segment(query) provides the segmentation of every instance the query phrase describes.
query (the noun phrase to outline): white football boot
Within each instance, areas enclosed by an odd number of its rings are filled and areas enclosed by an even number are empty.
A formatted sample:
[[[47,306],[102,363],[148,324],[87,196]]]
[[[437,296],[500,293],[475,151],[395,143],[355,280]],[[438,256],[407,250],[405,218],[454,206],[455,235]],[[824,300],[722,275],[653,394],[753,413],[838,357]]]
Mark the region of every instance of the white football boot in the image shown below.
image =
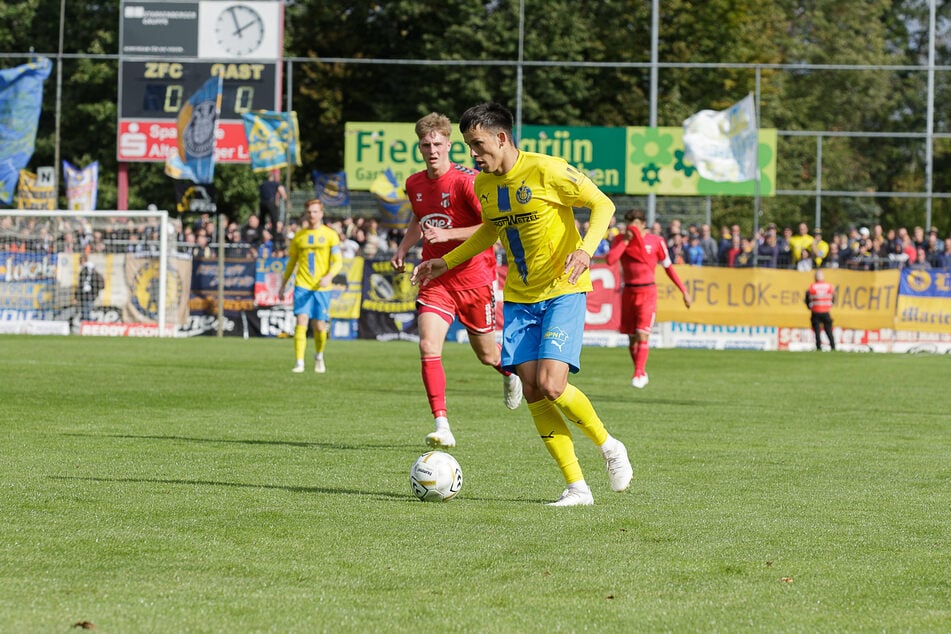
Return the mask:
[[[633,476],[633,471],[626,448],[619,440],[613,438],[613,442],[606,443],[607,447],[602,447],[602,452],[606,462],[606,466],[612,490],[616,492],[622,492],[628,488]]]
[[[557,501],[548,504],[548,506],[558,507],[581,506],[589,506],[594,504],[593,496],[590,490],[586,485],[584,488],[574,486],[570,486],[565,489],[560,497]]]
[[[504,383],[504,401],[507,408],[511,410],[517,409],[523,398],[521,381],[517,374],[513,373],[511,375],[503,377]]]

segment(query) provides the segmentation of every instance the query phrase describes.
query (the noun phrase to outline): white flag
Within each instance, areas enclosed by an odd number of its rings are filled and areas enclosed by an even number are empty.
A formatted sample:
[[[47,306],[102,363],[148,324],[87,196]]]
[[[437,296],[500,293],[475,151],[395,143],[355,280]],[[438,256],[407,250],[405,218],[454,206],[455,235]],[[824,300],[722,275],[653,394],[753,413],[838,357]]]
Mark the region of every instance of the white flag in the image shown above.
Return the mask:
[[[751,92],[747,97],[723,111],[703,110],[686,119],[683,124],[683,140],[685,148],[685,159],[693,164],[704,179],[719,182],[741,182],[755,180],[757,173],[756,161],[758,136],[754,97]]]

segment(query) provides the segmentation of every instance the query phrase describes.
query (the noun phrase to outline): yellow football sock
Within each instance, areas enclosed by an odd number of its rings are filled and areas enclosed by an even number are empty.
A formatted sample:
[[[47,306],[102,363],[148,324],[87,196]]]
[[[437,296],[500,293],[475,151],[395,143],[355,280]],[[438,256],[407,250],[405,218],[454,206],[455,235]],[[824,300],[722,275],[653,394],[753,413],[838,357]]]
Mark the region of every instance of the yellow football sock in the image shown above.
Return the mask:
[[[315,339],[316,353],[320,354],[324,351],[327,339],[328,339],[328,332],[325,330],[321,331],[315,331],[314,336]]]
[[[528,407],[536,427],[549,453],[555,460],[565,479],[567,485],[584,479],[574,448],[570,432],[558,410],[546,398],[533,403],[528,403]]]
[[[585,435],[593,441],[599,447],[608,439],[609,435],[602,422],[595,411],[590,401],[584,393],[572,385],[567,383],[566,390],[553,402],[565,417],[579,426]]]
[[[294,345],[295,357],[297,361],[303,361],[305,355],[307,344],[307,325],[295,325],[294,336]]]

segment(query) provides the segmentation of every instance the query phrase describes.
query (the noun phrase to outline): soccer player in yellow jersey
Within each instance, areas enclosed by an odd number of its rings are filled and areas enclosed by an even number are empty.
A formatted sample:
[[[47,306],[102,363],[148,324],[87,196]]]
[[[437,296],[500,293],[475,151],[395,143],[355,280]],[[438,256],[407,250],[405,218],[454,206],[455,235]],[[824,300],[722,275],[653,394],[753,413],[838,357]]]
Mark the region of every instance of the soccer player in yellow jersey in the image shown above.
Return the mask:
[[[524,398],[545,446],[563,474],[567,487],[553,506],[593,505],[593,496],[580,467],[566,419],[575,425],[602,450],[613,491],[626,491],[634,474],[624,445],[608,433],[586,395],[568,382],[568,374],[579,370],[584,325],[586,292],[591,290],[589,262],[616,209],[611,201],[587,176],[562,159],[518,150],[512,135],[513,117],[509,110],[496,103],[484,103],[468,109],[461,117],[459,127],[479,170],[474,187],[482,209],[483,224],[467,241],[441,257],[422,261],[414,270],[412,282],[424,285],[500,240],[507,253],[509,268],[504,289],[502,366],[516,371],[522,382]],[[583,240],[574,222],[573,207],[590,208],[590,225]]]
[[[298,373],[304,372],[304,358],[307,346],[308,323],[312,323],[316,350],[314,371],[323,374],[326,370],[323,353],[328,338],[329,312],[332,278],[343,268],[337,232],[323,224],[323,204],[318,198],[307,201],[301,229],[295,233],[289,245],[287,262],[280,291],[282,298],[291,275],[295,274],[295,284],[293,304],[297,322],[294,333],[294,347],[296,362],[293,372]]]

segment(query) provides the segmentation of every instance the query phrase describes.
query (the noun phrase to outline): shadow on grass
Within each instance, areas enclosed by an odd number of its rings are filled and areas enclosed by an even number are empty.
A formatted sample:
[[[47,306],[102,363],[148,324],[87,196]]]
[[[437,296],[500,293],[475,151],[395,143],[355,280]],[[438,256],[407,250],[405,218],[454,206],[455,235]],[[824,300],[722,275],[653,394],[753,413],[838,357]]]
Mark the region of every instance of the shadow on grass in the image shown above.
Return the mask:
[[[46,476],[52,480],[97,482],[104,483],[153,484],[242,488],[286,491],[296,493],[339,494],[364,496],[387,500],[394,500],[407,501],[409,495],[356,490],[350,489],[279,485],[184,479],[131,478],[77,477],[71,476]]]
[[[284,446],[304,448],[347,450],[384,449],[388,450],[414,448],[416,444],[372,444],[368,443],[360,444],[327,443],[299,441],[242,439],[206,438],[169,435],[101,434],[65,433],[63,436],[97,438],[112,438],[138,440],[158,440],[203,443],[230,443],[269,446]]]
[[[354,495],[386,501],[403,502],[418,502],[410,493],[398,494],[351,489],[263,484],[187,479],[129,478],[86,477],[68,476],[57,476],[49,475],[48,479],[62,481],[133,484],[150,484],[258,489],[287,491],[293,493],[341,495]],[[458,499],[476,502],[493,503],[504,502],[544,504],[546,500],[529,498],[490,498],[465,496]]]

